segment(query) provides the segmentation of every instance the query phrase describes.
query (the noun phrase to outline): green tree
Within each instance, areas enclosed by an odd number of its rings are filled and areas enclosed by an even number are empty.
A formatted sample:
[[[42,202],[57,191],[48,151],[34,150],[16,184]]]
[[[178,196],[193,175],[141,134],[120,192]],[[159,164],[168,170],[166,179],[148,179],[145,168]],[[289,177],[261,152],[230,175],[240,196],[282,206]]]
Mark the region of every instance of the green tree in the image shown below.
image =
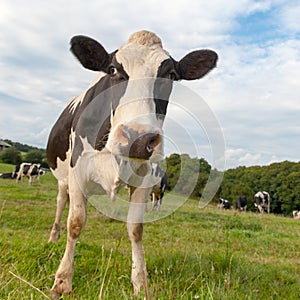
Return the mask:
[[[181,164],[181,160],[180,155],[175,153],[176,154],[172,154],[168,157],[166,157],[166,161],[167,167],[166,171],[168,180],[168,190],[173,190],[177,183],[180,175]]]
[[[33,163],[37,163],[42,164],[44,160],[45,156],[45,152],[43,150],[37,149],[33,149],[29,151],[28,151],[25,156],[24,158],[26,162]]]
[[[19,151],[15,148],[13,146],[2,151],[0,155],[0,160],[4,163],[10,164],[14,164],[14,165],[18,164],[22,162],[22,159],[20,151]]]
[[[248,204],[248,208],[254,210],[253,199],[254,194],[259,191],[265,191],[269,192],[271,199],[271,211],[272,213],[289,215],[295,209],[300,210],[300,162],[297,163],[293,162],[286,161],[278,163],[274,163],[268,166],[239,167],[235,169],[230,169],[225,172],[224,179],[220,188],[219,193],[220,196],[234,202],[235,198],[240,194],[247,196]]]
[[[300,197],[299,193],[300,187],[300,172],[291,172],[288,176],[284,177],[282,181],[282,185],[278,188],[278,195],[281,201],[281,209],[284,214],[289,215],[291,214],[294,209],[299,210],[300,208]]]

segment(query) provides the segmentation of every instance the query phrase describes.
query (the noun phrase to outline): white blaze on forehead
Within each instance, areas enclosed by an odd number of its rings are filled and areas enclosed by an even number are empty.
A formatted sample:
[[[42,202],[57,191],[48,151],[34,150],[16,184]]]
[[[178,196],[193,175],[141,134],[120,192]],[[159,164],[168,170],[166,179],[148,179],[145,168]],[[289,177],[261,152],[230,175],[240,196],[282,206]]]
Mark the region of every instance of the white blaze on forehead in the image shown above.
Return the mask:
[[[149,31],[143,30],[132,34],[129,38],[127,42],[128,43],[136,43],[138,44],[150,46],[157,45],[162,48],[162,43],[159,37],[154,33]]]
[[[162,62],[169,58],[169,54],[163,49],[161,41],[154,33],[147,31],[140,31],[132,35],[124,46],[120,47],[116,55],[116,59],[122,66],[124,70],[129,76],[125,93],[121,99],[113,120],[112,121],[112,126],[129,121],[135,121],[140,123],[146,123],[161,127],[161,124],[154,124],[158,122],[155,113],[155,104],[153,100],[155,79],[159,68]]]
[[[129,76],[129,79],[133,79],[149,77],[155,77],[157,73],[159,67],[163,61],[169,58],[169,54],[162,47],[161,41],[154,33],[146,31],[141,31],[132,35],[124,46],[121,46],[116,54],[117,61],[121,64],[124,69]]]

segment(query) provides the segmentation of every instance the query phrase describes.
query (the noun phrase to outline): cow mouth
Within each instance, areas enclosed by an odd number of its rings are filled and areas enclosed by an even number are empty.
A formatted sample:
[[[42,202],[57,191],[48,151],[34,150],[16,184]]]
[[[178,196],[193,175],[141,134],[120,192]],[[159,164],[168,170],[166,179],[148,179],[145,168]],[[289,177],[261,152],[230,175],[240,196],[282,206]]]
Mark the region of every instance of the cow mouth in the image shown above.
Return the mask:
[[[161,139],[161,134],[157,131],[150,132],[148,131],[139,131],[133,128],[131,128],[125,125],[120,125],[116,133],[116,138],[117,142],[115,144],[115,148],[120,155],[126,157],[137,159],[141,159],[146,160],[150,159],[150,158],[161,143],[162,137]]]

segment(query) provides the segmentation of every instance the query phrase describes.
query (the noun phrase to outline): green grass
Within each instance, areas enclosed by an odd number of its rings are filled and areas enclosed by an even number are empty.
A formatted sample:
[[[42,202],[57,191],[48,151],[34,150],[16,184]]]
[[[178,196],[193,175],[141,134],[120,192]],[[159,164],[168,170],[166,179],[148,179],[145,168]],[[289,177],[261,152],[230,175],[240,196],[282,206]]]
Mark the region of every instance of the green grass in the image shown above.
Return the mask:
[[[300,299],[300,252],[299,247],[300,223],[292,219],[266,214],[262,216],[252,213],[237,213],[233,211],[221,211],[212,206],[199,210],[197,201],[190,200],[168,217],[152,223],[145,224],[143,240],[148,271],[151,299],[288,299]],[[42,177],[40,182],[29,187],[27,180],[18,184],[13,180],[0,180],[0,299],[47,299],[56,271],[64,250],[66,238],[66,211],[63,217],[61,238],[57,244],[47,244],[55,213],[56,182],[50,173]],[[130,281],[131,263],[131,250],[125,224],[108,218],[100,214],[90,205],[88,209],[88,222],[76,248],[75,268],[72,293],[62,299],[98,299],[101,293],[102,299],[133,299]],[[12,166],[0,164],[0,172],[12,171]],[[142,294],[136,299],[144,299]]]

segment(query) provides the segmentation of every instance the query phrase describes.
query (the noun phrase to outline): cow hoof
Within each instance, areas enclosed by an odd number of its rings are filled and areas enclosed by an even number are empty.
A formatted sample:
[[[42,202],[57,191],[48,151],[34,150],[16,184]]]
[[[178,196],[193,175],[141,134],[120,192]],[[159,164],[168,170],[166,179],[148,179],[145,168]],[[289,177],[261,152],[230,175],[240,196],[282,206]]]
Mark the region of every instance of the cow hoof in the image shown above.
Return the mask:
[[[64,294],[66,295],[70,293],[71,289],[71,281],[67,279],[64,279],[56,278],[53,287],[51,288],[50,295],[52,299],[56,300],[61,298],[62,294]]]
[[[60,236],[60,228],[59,224],[57,224],[55,223],[52,228],[48,242],[53,242],[53,243],[57,242]]]
[[[60,232],[55,231],[51,231],[50,236],[48,242],[51,242],[56,243],[58,240],[60,236]]]
[[[149,299],[148,293],[147,278],[147,272],[145,271],[146,272],[137,273],[133,272],[131,281],[134,291],[134,295],[136,298],[139,294],[141,289],[143,289],[145,293],[145,299]]]

